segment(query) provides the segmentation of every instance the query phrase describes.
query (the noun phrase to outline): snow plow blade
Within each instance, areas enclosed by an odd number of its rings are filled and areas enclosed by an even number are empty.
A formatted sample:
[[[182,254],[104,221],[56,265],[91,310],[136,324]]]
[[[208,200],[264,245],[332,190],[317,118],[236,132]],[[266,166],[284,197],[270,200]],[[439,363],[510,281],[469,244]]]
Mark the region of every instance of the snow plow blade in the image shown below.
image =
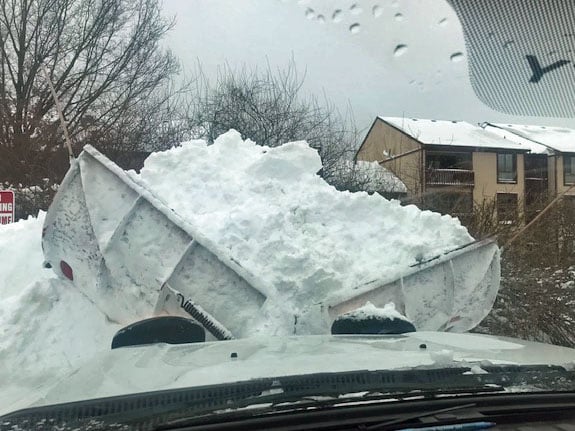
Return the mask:
[[[158,301],[160,290],[173,289],[203,308],[198,310],[181,299],[181,307],[171,309],[171,313],[189,317],[191,311],[195,310],[204,317],[204,327],[209,322],[215,338],[230,338],[241,331],[267,298],[254,284],[245,270],[217,250],[216,246],[204,238],[158,199],[138,184],[136,180],[92,147],[86,146],[66,175],[47,213],[43,230],[42,244],[46,263],[61,277],[68,279],[97,305],[111,320],[125,324],[155,315],[169,313]]]
[[[411,321],[418,330],[464,332],[476,327],[487,315],[491,309],[496,298],[500,281],[500,252],[495,239],[490,238],[471,243],[413,266],[399,279],[391,280],[376,280],[356,289],[357,293],[350,297],[333,301],[327,310],[331,319],[355,309],[368,302],[382,308],[386,303],[393,302],[398,310]],[[443,289],[426,289],[426,286],[439,286]]]
[[[67,173],[46,215],[42,237],[42,244],[46,263],[62,278],[66,278],[96,304],[111,320],[125,324],[159,315],[177,315],[193,319],[202,325],[213,338],[222,340],[251,335],[254,319],[262,316],[261,309],[268,297],[269,287],[263,285],[257,274],[250,273],[216,244],[204,236],[140,183],[137,176],[124,171],[91,146],[86,146]],[[399,279],[379,280],[357,287],[349,297],[327,297],[319,304],[312,304],[294,318],[294,333],[330,333],[330,327],[337,317],[362,306],[368,301],[379,307],[394,301],[397,309],[411,320],[418,330],[441,330],[462,332],[473,328],[485,317],[493,305],[499,286],[499,249],[493,239],[473,243],[411,267]],[[444,289],[439,295],[436,289],[425,290],[430,283],[443,285]]]

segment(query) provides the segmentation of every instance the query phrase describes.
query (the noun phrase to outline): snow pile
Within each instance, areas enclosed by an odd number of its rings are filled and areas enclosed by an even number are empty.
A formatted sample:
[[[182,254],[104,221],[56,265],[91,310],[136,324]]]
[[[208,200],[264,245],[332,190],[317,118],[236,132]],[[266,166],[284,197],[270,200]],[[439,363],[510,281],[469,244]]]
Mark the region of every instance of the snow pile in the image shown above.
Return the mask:
[[[218,138],[212,146],[198,139],[167,151],[150,155],[136,180],[142,183],[174,210],[259,280],[267,289],[266,295],[285,308],[294,307],[295,311],[309,304],[340,294],[348,295],[358,286],[373,280],[391,280],[397,278],[421,257],[431,257],[471,241],[471,237],[457,219],[409,206],[403,207],[397,202],[363,192],[353,193],[337,191],[316,174],[322,167],[319,155],[304,142],[295,142],[272,148],[257,145],[249,140],[243,141],[238,132],[232,130]]]
[[[16,223],[0,225],[0,295],[2,299],[0,306],[3,306],[6,299],[21,293],[32,282],[45,280],[54,277],[52,271],[42,269],[43,256],[41,245],[41,232],[45,213],[41,211],[37,218],[30,217],[26,220],[22,220]],[[0,331],[5,331],[4,327],[0,325]]]
[[[108,350],[113,335],[118,327],[107,322],[103,314],[69,282],[57,279],[52,271],[42,268],[43,256],[40,242],[44,213],[40,213],[38,218],[31,218],[13,224],[0,226],[0,365],[0,405],[5,412],[18,407],[18,402],[24,403],[34,398],[34,389],[49,378],[56,379],[74,369],[99,351]]]

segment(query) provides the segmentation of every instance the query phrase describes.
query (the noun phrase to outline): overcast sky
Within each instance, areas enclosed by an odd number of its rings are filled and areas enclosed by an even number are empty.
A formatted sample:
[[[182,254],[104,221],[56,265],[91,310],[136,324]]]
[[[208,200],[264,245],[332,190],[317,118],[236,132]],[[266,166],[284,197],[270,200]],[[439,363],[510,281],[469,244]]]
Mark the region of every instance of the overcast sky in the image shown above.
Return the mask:
[[[317,94],[325,94],[343,110],[350,105],[359,126],[367,127],[377,115],[463,120],[472,122],[493,121],[560,125],[563,120],[520,118],[504,115],[484,106],[474,94],[469,81],[465,46],[461,27],[451,7],[443,0],[189,0],[163,0],[166,15],[176,17],[176,25],[165,41],[180,59],[185,69],[191,72],[199,61],[207,75],[213,75],[219,65],[226,63],[233,67],[248,66],[266,67],[267,61],[273,67],[284,67],[293,58],[300,72],[306,71],[305,89]]]

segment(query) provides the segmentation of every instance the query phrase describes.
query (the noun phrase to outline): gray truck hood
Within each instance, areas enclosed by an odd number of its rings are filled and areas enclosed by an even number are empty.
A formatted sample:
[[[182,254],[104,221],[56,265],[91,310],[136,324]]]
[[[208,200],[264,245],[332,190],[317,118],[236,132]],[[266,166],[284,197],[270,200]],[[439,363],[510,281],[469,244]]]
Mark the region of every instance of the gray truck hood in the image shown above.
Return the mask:
[[[418,332],[395,336],[306,336],[253,338],[182,345],[161,344],[122,348],[102,353],[65,378],[39,389],[37,399],[17,408],[29,407],[150,391],[191,387],[241,381],[258,378],[345,371],[406,369],[423,366],[439,368],[488,364],[507,364],[526,365],[547,364],[571,367],[575,360],[575,350],[567,348],[513,339],[475,334]]]

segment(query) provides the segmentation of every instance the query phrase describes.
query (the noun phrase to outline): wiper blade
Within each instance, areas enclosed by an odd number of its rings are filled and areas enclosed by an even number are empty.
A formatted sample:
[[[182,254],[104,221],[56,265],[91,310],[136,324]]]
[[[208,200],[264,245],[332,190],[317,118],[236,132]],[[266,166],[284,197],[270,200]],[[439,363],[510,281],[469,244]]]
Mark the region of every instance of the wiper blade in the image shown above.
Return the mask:
[[[184,418],[193,418],[210,415],[225,409],[240,409],[256,404],[268,403],[273,407],[281,403],[294,403],[313,396],[333,396],[334,400],[325,401],[326,405],[345,402],[338,397],[355,392],[382,393],[386,396],[391,397],[409,394],[417,396],[417,391],[439,394],[501,391],[509,387],[526,385],[541,389],[550,388],[566,390],[575,390],[575,372],[568,371],[561,367],[537,366],[482,366],[487,374],[473,374],[471,367],[433,369],[423,367],[403,370],[361,371],[289,376],[183,389],[160,391],[56,405],[18,411],[0,418],[4,422],[29,424],[44,421],[69,424],[98,420],[108,423],[136,424],[141,429],[149,429]]]
[[[240,420],[247,418],[262,417],[270,414],[282,415],[313,410],[315,411],[337,407],[347,407],[351,406],[389,404],[390,401],[397,402],[420,400],[428,400],[436,397],[437,393],[419,391],[406,394],[394,393],[381,393],[367,394],[361,397],[324,399],[317,401],[312,398],[290,402],[283,402],[275,404],[269,403],[262,403],[258,405],[248,405],[235,409],[227,409],[216,414],[203,415],[192,417],[184,417],[158,425],[154,430],[158,431],[189,427],[201,427],[214,424]],[[474,407],[475,404],[466,404],[440,410],[436,409],[410,416],[403,416],[399,419],[377,425],[382,427],[415,419],[454,410],[464,409]],[[495,388],[490,388],[487,393],[497,392]],[[461,395],[471,395],[467,389]],[[364,426],[362,430],[371,429]]]
[[[226,406],[225,412],[221,411],[203,417],[181,416],[164,424],[166,429],[176,426],[192,425],[212,419],[216,422],[223,418],[246,415],[245,408],[250,408],[250,416],[274,413],[281,413],[292,410],[311,408],[324,408],[351,403],[371,402],[377,400],[401,400],[407,398],[428,398],[440,396],[497,393],[513,387],[524,388],[528,386],[533,389],[575,390],[575,373],[558,366],[539,365],[529,366],[505,365],[483,365],[482,368],[487,374],[472,374],[472,367],[432,369],[423,367],[409,370],[367,371],[344,373],[331,373],[285,377],[274,379],[270,388],[257,397],[245,399],[234,406],[230,405]],[[345,395],[354,393],[367,392],[362,397]],[[322,397],[320,401],[313,400],[313,396]],[[457,407],[461,409],[469,406]],[[162,425],[158,429],[165,429]]]

